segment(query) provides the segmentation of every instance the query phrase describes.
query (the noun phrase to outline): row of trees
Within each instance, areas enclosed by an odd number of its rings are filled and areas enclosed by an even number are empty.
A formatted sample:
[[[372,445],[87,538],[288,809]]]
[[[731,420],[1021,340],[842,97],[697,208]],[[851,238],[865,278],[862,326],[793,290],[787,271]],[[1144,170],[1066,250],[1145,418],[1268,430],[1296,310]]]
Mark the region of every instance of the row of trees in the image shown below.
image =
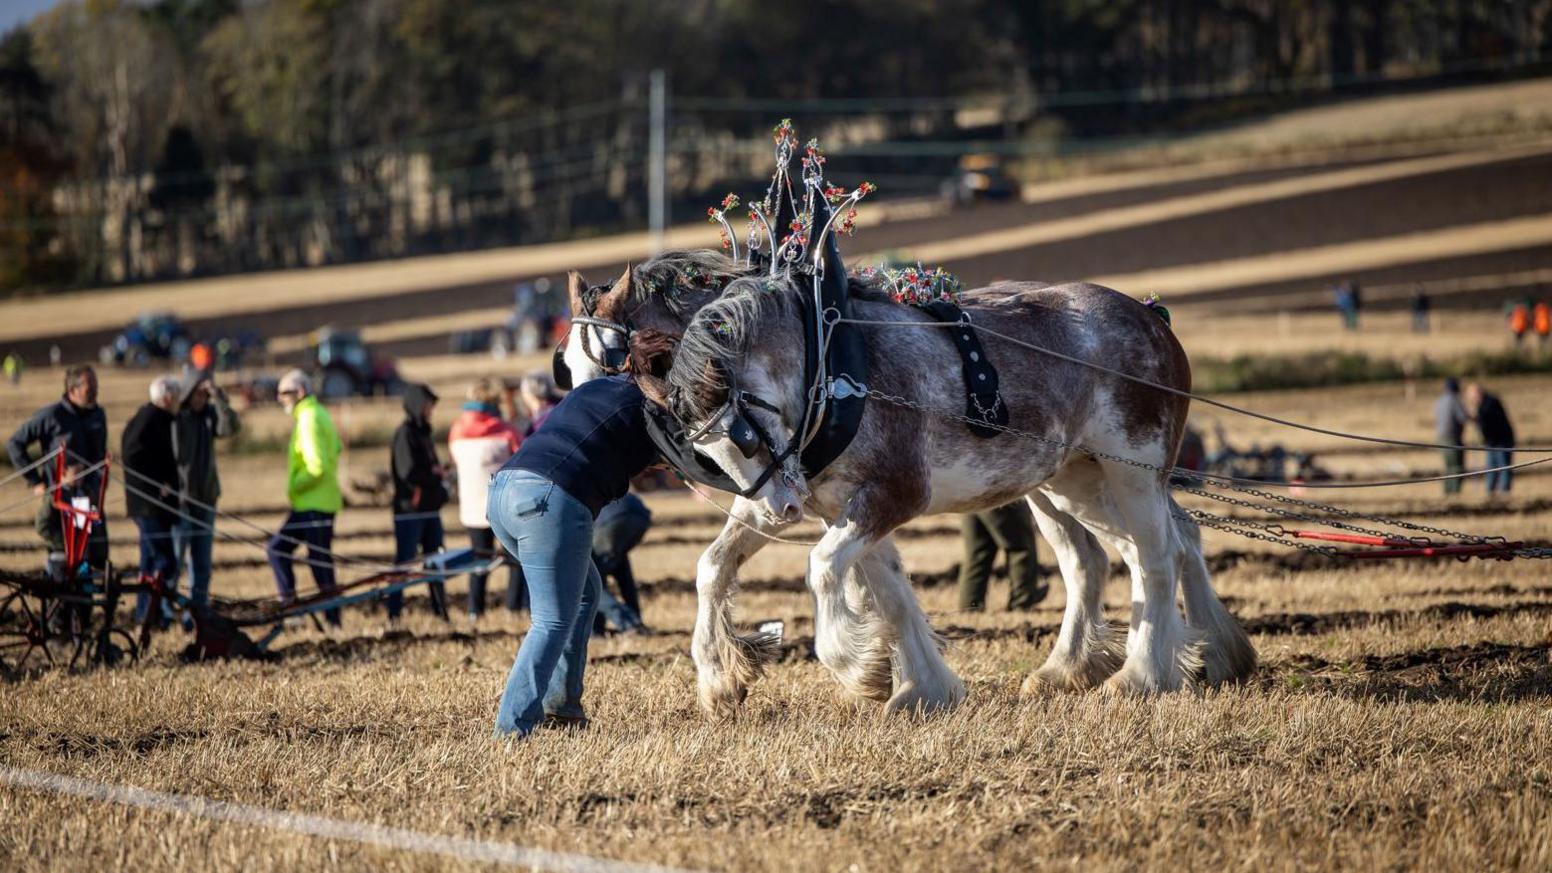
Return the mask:
[[[369,258],[539,240],[639,223],[644,215],[645,81],[651,68],[666,68],[675,94],[725,100],[858,98],[888,109],[846,118],[874,138],[955,136],[953,113],[901,104],[899,98],[1106,92],[1092,100],[1053,106],[1075,130],[1131,130],[1179,119],[1178,105],[1127,99],[1136,88],[1159,94],[1213,83],[1230,91],[1307,90],[1311,81],[1336,84],[1397,69],[1443,69],[1547,49],[1552,0],[836,0],[778,3],[749,0],[567,0],[68,0],[0,40],[0,290],[64,287]],[[773,112],[722,109],[675,115],[675,193],[688,197],[752,166],[742,143],[771,124]]]

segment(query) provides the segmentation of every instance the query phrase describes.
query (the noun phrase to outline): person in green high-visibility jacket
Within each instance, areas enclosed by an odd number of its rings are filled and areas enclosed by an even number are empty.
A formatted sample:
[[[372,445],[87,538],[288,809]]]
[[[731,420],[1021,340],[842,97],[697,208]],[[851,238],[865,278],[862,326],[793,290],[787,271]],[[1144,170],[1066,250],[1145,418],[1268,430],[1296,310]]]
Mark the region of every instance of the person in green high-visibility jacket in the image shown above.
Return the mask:
[[[300,370],[293,370],[282,378],[276,395],[287,413],[295,419],[288,452],[287,494],[290,511],[280,529],[268,542],[266,552],[275,576],[280,599],[288,604],[296,599],[293,553],[304,543],[308,548],[307,562],[320,592],[331,595],[336,589],[331,546],[335,516],[344,504],[337,477],[339,457],[342,445],[329,413],[311,392],[310,378]],[[336,628],[341,624],[338,608],[325,611],[327,622]]]

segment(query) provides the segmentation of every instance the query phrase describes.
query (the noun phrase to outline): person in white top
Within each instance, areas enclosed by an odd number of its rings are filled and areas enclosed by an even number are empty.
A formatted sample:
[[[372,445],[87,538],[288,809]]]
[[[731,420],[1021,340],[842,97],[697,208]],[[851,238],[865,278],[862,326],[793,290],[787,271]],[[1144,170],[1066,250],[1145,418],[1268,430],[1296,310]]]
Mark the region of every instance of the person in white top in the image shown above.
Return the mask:
[[[487,377],[481,379],[470,388],[467,401],[449,432],[449,451],[457,472],[460,520],[468,532],[472,548],[488,552],[499,550],[487,519],[487,497],[491,478],[516,451],[522,441],[518,432],[501,417],[499,403],[503,389],[502,382]],[[510,565],[505,605],[510,612],[526,608],[526,587],[520,566],[514,560]],[[468,612],[471,623],[476,623],[485,612],[486,574],[471,575],[468,600]]]

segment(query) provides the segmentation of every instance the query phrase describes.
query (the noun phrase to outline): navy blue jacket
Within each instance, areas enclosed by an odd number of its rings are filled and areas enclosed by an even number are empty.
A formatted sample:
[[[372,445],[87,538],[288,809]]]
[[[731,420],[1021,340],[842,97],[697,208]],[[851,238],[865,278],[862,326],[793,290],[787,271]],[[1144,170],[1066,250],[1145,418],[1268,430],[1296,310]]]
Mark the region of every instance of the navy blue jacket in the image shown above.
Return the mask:
[[[590,380],[570,392],[549,414],[541,427],[524,441],[516,454],[504,465],[503,470],[527,470],[546,477],[589,508],[595,518],[604,506],[626,494],[631,479],[658,460],[658,453],[646,430],[643,405],[647,402],[632,378],[624,375]]]

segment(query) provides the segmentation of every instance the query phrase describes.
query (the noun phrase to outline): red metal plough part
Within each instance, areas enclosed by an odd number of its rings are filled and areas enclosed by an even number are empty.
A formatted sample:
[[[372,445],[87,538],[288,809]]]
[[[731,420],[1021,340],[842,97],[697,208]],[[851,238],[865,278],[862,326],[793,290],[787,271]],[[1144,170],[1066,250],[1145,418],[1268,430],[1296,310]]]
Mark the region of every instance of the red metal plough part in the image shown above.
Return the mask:
[[[1438,544],[1425,537],[1411,538],[1306,530],[1284,530],[1285,535],[1294,538],[1380,547],[1376,548],[1345,550],[1339,553],[1344,557],[1371,559],[1419,557],[1455,557],[1463,561],[1475,557],[1511,560],[1515,551],[1524,547],[1524,543],[1508,541],[1498,538],[1490,542]]]

